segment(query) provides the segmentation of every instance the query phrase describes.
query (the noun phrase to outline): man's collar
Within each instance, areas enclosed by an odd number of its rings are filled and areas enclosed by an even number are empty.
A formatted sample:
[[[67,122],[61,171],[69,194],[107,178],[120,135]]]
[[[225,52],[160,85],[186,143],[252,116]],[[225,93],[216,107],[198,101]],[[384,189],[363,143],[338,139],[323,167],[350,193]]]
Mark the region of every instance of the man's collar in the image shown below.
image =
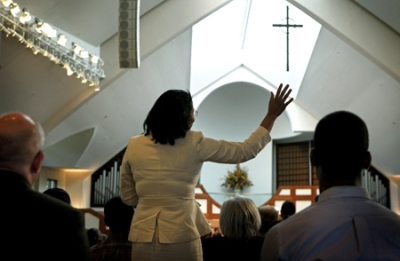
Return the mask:
[[[13,171],[4,169],[0,169],[0,176],[3,182],[4,181],[6,185],[8,181],[9,182],[13,182],[23,184],[30,188],[31,188],[31,186],[28,180],[20,174]]]
[[[371,199],[366,189],[356,186],[335,186],[328,189],[327,189],[320,194],[318,198],[318,202],[329,199],[336,198],[340,198],[351,197],[351,198],[358,197]]]

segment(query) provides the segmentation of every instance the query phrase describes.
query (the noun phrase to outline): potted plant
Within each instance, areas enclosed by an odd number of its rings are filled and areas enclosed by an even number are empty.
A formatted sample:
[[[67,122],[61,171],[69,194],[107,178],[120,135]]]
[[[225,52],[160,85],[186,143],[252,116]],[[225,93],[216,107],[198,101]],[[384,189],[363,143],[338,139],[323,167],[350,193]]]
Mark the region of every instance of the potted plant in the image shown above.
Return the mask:
[[[244,186],[253,186],[253,184],[249,179],[247,169],[240,166],[240,164],[236,164],[236,168],[232,171],[228,171],[227,175],[225,175],[224,180],[224,182],[220,185],[228,188],[232,188],[237,195],[240,192]]]

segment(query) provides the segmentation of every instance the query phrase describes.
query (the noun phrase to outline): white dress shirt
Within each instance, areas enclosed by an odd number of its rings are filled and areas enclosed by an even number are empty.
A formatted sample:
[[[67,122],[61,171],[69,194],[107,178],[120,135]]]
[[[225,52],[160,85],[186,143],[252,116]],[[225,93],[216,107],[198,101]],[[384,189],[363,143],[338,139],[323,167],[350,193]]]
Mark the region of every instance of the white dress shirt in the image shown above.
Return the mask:
[[[353,186],[339,186],[329,188],[320,195],[318,201],[314,204],[278,224],[270,229],[266,235],[261,255],[261,260],[300,260],[304,261],[319,260],[375,260],[400,260],[400,216],[383,206],[371,200],[366,190],[362,188]]]
[[[158,225],[159,243],[178,243],[197,239],[211,232],[211,228],[199,207],[194,195],[195,187],[198,181],[203,163],[207,161],[223,163],[240,163],[254,158],[266,145],[271,140],[268,130],[259,126],[244,142],[231,142],[207,138],[199,131],[188,131],[185,138],[177,139],[175,145],[162,145],[151,140],[151,136],[138,135],[130,139],[121,166],[121,198],[128,205],[137,206],[134,215],[129,236],[129,240],[133,242],[151,242],[155,233],[156,224]]]

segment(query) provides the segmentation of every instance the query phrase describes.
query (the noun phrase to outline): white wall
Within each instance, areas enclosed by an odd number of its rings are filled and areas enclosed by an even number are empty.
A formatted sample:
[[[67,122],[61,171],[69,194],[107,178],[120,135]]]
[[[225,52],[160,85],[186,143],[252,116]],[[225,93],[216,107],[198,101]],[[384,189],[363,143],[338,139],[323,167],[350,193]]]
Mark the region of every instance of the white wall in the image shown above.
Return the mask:
[[[234,141],[242,141],[248,137],[252,131],[256,129],[265,115],[270,95],[268,91],[261,87],[251,84],[243,82],[237,82],[220,87],[211,93],[198,107],[199,114],[193,126],[194,130],[202,130],[206,136],[218,139],[222,139]],[[264,203],[271,197],[272,190],[273,168],[273,147],[272,142],[255,158],[240,165],[248,168],[249,177],[254,184],[254,186],[243,189],[244,194],[250,196],[258,206]],[[203,166],[200,182],[215,200],[221,203],[228,197],[220,193],[230,192],[230,190],[221,186],[224,177],[228,170],[234,170],[235,164],[223,164],[206,162]],[[295,135],[291,130],[290,122],[285,112],[276,122],[271,134],[273,139],[288,137]]]

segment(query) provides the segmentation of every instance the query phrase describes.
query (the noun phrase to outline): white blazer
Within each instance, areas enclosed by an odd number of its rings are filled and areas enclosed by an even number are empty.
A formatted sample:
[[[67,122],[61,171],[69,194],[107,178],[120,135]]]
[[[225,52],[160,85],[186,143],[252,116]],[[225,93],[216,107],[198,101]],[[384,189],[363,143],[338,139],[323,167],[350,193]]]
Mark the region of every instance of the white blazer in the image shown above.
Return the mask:
[[[259,126],[244,142],[232,142],[205,137],[201,131],[188,131],[186,137],[177,139],[175,145],[168,145],[155,144],[150,135],[146,136],[142,135],[136,136],[130,139],[122,161],[120,185],[122,199],[125,204],[136,207],[130,230],[129,238],[130,242],[152,242],[156,226],[158,225],[160,243],[173,243],[191,241],[211,232],[210,226],[194,197],[195,186],[198,182],[203,162],[231,163],[235,164],[247,161],[255,157],[266,145],[271,139],[268,130]]]

